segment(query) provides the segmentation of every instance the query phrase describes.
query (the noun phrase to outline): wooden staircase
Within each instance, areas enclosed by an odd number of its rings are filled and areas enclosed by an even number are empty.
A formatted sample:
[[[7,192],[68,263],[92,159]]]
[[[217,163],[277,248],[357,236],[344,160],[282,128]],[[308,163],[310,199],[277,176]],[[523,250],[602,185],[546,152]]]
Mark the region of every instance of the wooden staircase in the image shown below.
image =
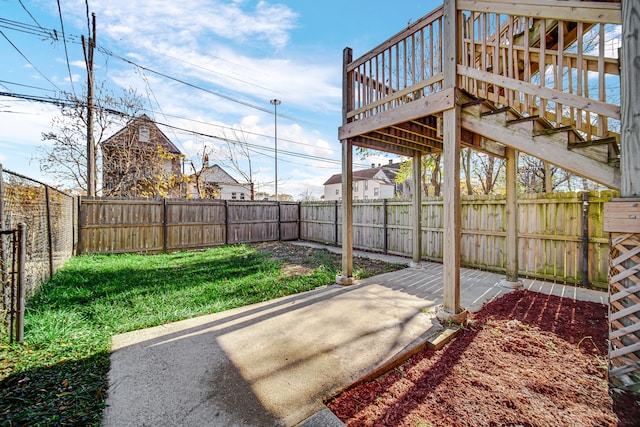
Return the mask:
[[[563,126],[557,127],[547,119],[536,115],[524,115],[512,107],[498,107],[489,101],[466,94],[469,99],[461,104],[462,125],[464,129],[505,146],[509,146],[573,173],[590,179],[611,188],[618,188],[620,181],[618,141],[616,137],[611,137],[588,140],[572,126]]]

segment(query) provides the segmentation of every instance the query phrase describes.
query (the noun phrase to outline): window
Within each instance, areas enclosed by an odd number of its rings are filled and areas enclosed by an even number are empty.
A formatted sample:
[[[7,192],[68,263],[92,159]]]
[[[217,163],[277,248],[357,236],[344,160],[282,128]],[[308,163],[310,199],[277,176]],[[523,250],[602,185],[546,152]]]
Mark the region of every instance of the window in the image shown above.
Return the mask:
[[[168,174],[172,174],[173,172],[173,165],[171,160],[164,160],[162,163],[162,168],[164,172]]]
[[[236,200],[237,198],[237,194],[236,192],[232,192],[231,194],[231,198],[232,200]]]
[[[335,192],[336,196],[339,196],[339,189],[336,189]]]
[[[139,142],[149,142],[150,140],[150,131],[148,127],[143,125],[139,126]]]
[[[353,188],[355,192],[358,192],[359,190],[358,182],[356,182],[353,184]]]
[[[240,193],[240,200],[245,200],[245,195],[244,193]]]
[[[380,188],[376,187],[374,189],[374,197],[379,197],[379,189]]]
[[[365,181],[364,184],[364,190],[367,191],[368,189],[368,181]]]

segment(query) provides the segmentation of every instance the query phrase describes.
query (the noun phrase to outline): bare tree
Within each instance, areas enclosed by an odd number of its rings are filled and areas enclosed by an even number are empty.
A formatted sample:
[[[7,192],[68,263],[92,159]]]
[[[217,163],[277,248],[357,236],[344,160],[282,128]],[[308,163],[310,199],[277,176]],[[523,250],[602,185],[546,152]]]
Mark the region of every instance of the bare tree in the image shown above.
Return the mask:
[[[313,195],[311,191],[309,189],[305,189],[302,193],[299,194],[299,200],[307,202],[310,201],[315,201],[316,199]]]
[[[215,150],[211,147],[204,144],[202,150],[198,155],[200,163],[197,167],[193,160],[189,161],[192,172],[189,182],[193,182],[195,186],[196,192],[199,198],[217,198],[220,193],[220,188],[204,182],[204,175],[209,166],[209,158],[214,155]]]
[[[502,171],[504,170],[505,160],[500,160],[492,156],[481,153],[476,153],[476,158],[478,162],[478,166],[475,173],[481,185],[483,194],[491,194],[495,188]]]
[[[233,130],[233,135],[227,136],[226,132],[224,133],[225,149],[224,153],[220,155],[220,159],[223,164],[238,173],[247,183],[251,185],[251,200],[254,200],[255,196],[253,189],[253,173],[252,168],[251,153],[249,149],[245,134],[242,130],[237,131]]]
[[[473,151],[468,148],[463,148],[461,151],[461,169],[464,174],[466,187],[467,195],[473,195],[474,193],[473,185],[472,180],[472,157]]]
[[[49,143],[40,147],[36,156],[40,164],[41,171],[63,185],[70,186],[77,191],[87,193],[87,183],[86,133],[87,125],[87,109],[84,101],[68,93],[66,100],[61,107],[60,115],[53,118],[52,125],[56,130],[42,133],[42,140]],[[142,100],[133,89],[128,89],[117,95],[113,91],[106,89],[104,82],[97,88],[95,101],[94,120],[94,136],[95,152],[99,154],[101,146],[109,132],[124,125],[130,117],[138,115],[142,108]],[[99,168],[94,168],[97,177]]]

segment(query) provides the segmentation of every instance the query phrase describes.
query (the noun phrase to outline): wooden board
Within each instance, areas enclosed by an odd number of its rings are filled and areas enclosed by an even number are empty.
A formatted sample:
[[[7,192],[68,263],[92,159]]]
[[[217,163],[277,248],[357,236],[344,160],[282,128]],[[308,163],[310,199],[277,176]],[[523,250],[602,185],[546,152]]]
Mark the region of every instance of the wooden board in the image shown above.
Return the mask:
[[[640,233],[640,199],[618,199],[605,204],[604,209],[604,230],[608,232],[625,232]]]

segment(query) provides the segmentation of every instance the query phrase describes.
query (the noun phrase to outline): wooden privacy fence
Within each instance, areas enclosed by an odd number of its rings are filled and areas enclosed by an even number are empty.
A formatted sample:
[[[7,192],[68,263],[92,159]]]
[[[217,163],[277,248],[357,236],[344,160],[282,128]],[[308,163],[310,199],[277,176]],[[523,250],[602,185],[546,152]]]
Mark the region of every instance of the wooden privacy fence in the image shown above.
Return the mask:
[[[608,236],[603,230],[603,204],[611,199],[613,192],[593,192],[589,193],[565,193],[521,195],[518,202],[519,270],[522,275],[549,280],[607,286],[609,251]],[[504,272],[506,265],[506,226],[505,199],[501,196],[462,197],[462,240],[461,261],[464,266]],[[410,201],[384,201],[353,202],[353,240],[355,248],[405,256],[412,255],[412,218]],[[341,210],[338,203],[318,203],[301,203],[300,239],[337,245],[341,244]],[[422,253],[424,259],[442,261],[443,205],[441,197],[422,200]]]
[[[220,245],[277,240],[288,240],[297,239],[299,234],[298,227],[299,207],[298,203],[204,200],[161,199],[157,200],[81,198],[79,209],[79,252],[83,254],[141,252],[153,253],[202,248]]]
[[[277,240],[302,240],[341,245],[341,209],[337,202],[271,202],[167,199],[163,200],[132,200],[81,198],[79,209],[79,253],[166,252],[210,247],[219,245]],[[518,219],[520,274],[530,277],[606,287],[609,264],[609,239],[603,228],[603,204],[611,199],[613,192],[520,195]],[[503,272],[506,265],[506,230],[505,201],[503,196],[478,196],[462,198],[462,239],[461,262],[465,266]],[[411,202],[403,201],[378,200],[353,203],[353,238],[354,248],[406,256],[412,256],[412,225]],[[439,197],[422,201],[422,251],[424,259],[438,261],[442,260],[443,202]]]

